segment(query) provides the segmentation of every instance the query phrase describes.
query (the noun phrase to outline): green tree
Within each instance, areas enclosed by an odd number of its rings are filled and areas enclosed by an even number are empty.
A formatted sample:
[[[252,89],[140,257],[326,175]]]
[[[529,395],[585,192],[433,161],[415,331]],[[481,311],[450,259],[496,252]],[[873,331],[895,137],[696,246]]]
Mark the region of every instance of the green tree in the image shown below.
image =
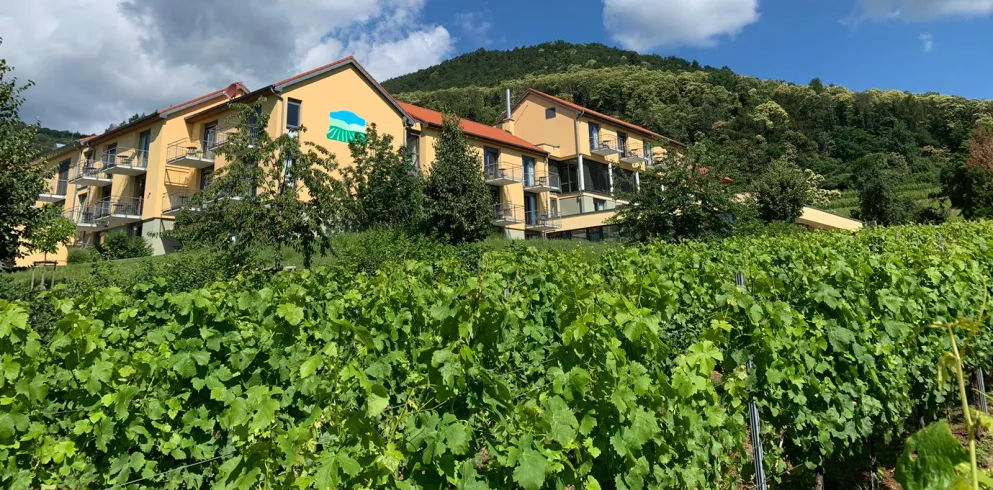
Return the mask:
[[[373,123],[367,130],[365,138],[357,138],[348,145],[355,165],[342,170],[343,180],[350,197],[348,203],[350,224],[347,228],[359,231],[378,228],[398,229],[413,232],[419,230],[423,219],[424,188],[423,179],[408,156],[405,147],[393,149],[393,136],[379,132]]]
[[[794,222],[802,213],[803,207],[810,203],[811,193],[805,173],[789,161],[786,156],[773,161],[762,176],[758,180],[755,195],[759,217],[766,222]]]
[[[961,209],[963,217],[967,219],[988,218],[993,217],[993,132],[982,122],[976,122],[972,136],[968,142],[969,154],[967,159],[960,159],[958,164],[945,168],[942,173],[942,194],[950,199],[953,206]]]
[[[22,94],[32,83],[20,84],[16,77],[11,76],[13,68],[4,59],[0,58],[0,269],[12,266],[14,261],[23,255],[27,243],[25,237],[40,223],[41,211],[33,205],[45,187],[46,170],[35,163],[38,153],[34,145],[38,125],[25,126],[19,119],[19,108],[25,102]]]
[[[620,193],[620,198],[627,201],[628,205],[620,207],[612,222],[618,225],[621,235],[640,242],[658,239],[669,241],[678,241],[690,239],[701,239],[729,235],[732,230],[732,218],[744,211],[722,170],[728,166],[727,155],[703,144],[697,144],[688,149],[685,155],[669,150],[665,159],[659,160],[648,170],[640,175],[640,190]]]
[[[62,211],[58,205],[47,205],[42,208],[35,226],[29,228],[24,237],[27,243],[27,248],[33,252],[44,252],[44,260],[47,260],[47,255],[57,253],[59,245],[66,246],[75,235],[76,230],[75,223],[71,220],[63,216]]]
[[[435,144],[436,158],[432,165],[425,188],[427,202],[426,229],[429,235],[455,244],[481,241],[491,234],[493,229],[492,221],[494,212],[490,190],[484,181],[479,154],[471,148],[457,118],[446,116],[443,123],[442,135]]]
[[[194,196],[178,216],[172,235],[189,247],[213,250],[223,255],[225,262],[234,267],[246,266],[267,250],[275,253],[275,267],[280,267],[284,247],[292,248],[304,255],[305,266],[310,266],[313,256],[328,251],[330,234],[344,229],[347,223],[344,209],[347,194],[341,181],[331,177],[338,167],[335,157],[326,148],[309,142],[302,146],[297,133],[291,132],[273,138],[265,131],[270,116],[262,111],[263,100],[252,106],[237,103],[237,128],[228,143],[219,148],[218,152],[229,163],[218,171],[204,190]]]

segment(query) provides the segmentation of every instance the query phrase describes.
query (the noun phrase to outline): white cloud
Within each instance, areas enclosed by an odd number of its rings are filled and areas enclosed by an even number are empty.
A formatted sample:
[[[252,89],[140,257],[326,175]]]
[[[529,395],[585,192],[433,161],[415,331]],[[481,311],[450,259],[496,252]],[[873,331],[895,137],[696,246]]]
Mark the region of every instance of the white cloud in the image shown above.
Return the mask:
[[[426,0],[34,0],[8,2],[0,13],[0,55],[15,67],[15,76],[35,81],[20,115],[27,121],[39,120],[48,127],[97,132],[138,112],[149,112],[242,80],[252,89],[353,54],[378,78],[384,79],[436,64],[453,54],[454,40],[444,26],[423,24],[419,19]]]
[[[612,38],[629,49],[641,51],[668,45],[685,45],[708,46],[716,44],[718,38],[725,35],[734,36],[746,26],[759,20],[758,0],[604,0],[604,25]]]
[[[933,36],[928,33],[924,33],[919,36],[919,38],[923,43],[923,51],[926,53],[931,52],[934,46]]]
[[[952,16],[965,17],[986,16],[993,12],[993,0],[860,0],[863,18],[875,20],[898,19],[913,21],[929,20],[940,17]]]
[[[488,10],[463,12],[456,15],[456,23],[462,31],[479,44],[488,45],[494,41],[488,36],[493,26],[491,19],[493,14]]]

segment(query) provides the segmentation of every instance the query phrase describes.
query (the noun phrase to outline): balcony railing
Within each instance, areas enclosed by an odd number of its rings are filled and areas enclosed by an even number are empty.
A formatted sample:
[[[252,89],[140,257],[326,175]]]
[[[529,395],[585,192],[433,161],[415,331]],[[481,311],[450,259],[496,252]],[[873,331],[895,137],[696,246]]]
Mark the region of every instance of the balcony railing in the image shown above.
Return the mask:
[[[487,184],[501,186],[522,182],[522,168],[519,164],[515,164],[507,162],[490,162],[484,165],[484,179]]]
[[[497,226],[505,226],[523,223],[523,206],[501,203],[494,206],[494,224]]]
[[[237,140],[239,133],[237,128],[228,128],[223,130],[219,130],[216,134],[213,141],[208,141],[205,147],[209,150],[215,150],[221,147],[229,145],[233,143]],[[261,130],[259,129],[250,130],[249,132],[244,150],[249,150],[253,148]]]
[[[591,153],[596,155],[603,156],[619,155],[623,152],[618,148],[616,140],[602,140],[596,141],[591,141]]]
[[[634,165],[641,164],[646,164],[650,162],[651,154],[650,148],[628,148],[626,152],[624,152],[620,159],[622,162]]]
[[[170,215],[178,214],[182,209],[187,207],[196,192],[188,189],[171,193],[166,193],[163,197],[163,214]]]
[[[63,179],[60,179],[49,185],[49,188],[42,192],[39,196],[39,201],[54,203],[64,201],[67,194],[68,180],[67,178]]]
[[[105,153],[101,159],[105,171],[110,174],[118,174],[135,176],[143,173],[147,170],[149,159],[149,153],[143,150],[129,149],[119,149],[115,153],[111,154]]]
[[[70,174],[69,182],[74,183],[80,186],[99,185],[110,182],[112,180],[110,176],[106,174],[102,162],[91,160],[86,160],[72,167]]]
[[[76,224],[77,229],[85,230],[98,228],[100,226],[96,221],[96,210],[94,206],[79,206],[72,208],[65,213],[65,216]]]
[[[215,141],[199,141],[182,140],[167,145],[167,164],[177,166],[181,166],[199,169],[208,167],[214,165],[216,158],[216,154],[215,150],[217,146]]]
[[[142,212],[143,199],[134,197],[121,197],[115,198],[111,197],[107,197],[98,202],[95,209],[96,219],[101,220],[114,219],[131,221],[140,220]]]
[[[559,192],[561,189],[561,180],[557,169],[553,167],[546,169],[536,169],[532,172],[525,171],[523,177],[523,183],[525,191],[538,193],[543,192]]]
[[[537,231],[550,231],[557,230],[562,228],[562,221],[560,216],[545,213],[541,213],[536,209],[525,212],[525,224],[527,229]]]

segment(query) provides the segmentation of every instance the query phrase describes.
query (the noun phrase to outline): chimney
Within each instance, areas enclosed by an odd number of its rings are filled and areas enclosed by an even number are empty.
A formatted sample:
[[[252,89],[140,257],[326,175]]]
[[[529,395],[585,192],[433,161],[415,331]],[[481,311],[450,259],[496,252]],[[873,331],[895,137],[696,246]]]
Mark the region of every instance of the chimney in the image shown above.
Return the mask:
[[[514,135],[514,122],[512,118],[511,92],[508,88],[506,91],[506,112],[505,117],[500,124],[500,128],[509,133]]]

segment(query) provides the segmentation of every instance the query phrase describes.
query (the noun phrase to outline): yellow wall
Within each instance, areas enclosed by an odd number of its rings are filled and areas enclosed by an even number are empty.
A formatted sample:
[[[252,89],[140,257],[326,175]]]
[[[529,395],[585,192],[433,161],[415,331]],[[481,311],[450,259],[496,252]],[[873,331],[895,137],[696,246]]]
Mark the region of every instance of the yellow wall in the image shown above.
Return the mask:
[[[512,111],[514,134],[537,145],[551,145],[555,150],[553,156],[565,158],[577,155],[576,121],[577,113],[573,110],[552,102],[533,94],[530,94]],[[546,108],[556,108],[556,117],[552,119],[545,119]],[[581,133],[579,137],[581,143],[583,138],[588,138],[587,134]]]

